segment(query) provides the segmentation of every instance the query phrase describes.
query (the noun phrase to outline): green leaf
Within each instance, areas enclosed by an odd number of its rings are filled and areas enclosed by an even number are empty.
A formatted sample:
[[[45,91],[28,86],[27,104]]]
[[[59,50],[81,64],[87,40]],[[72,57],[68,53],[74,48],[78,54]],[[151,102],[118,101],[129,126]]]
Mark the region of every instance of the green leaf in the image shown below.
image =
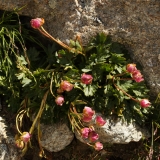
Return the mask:
[[[36,76],[38,76],[46,72],[45,70],[41,68],[38,68],[32,73]]]
[[[97,89],[97,86],[93,85],[89,85],[84,88],[84,92],[85,96],[89,97],[87,96],[93,96],[95,93]]]
[[[78,41],[77,42],[76,40],[75,47],[78,51],[82,51],[82,48]]]
[[[74,54],[70,52],[68,52],[64,50],[60,50],[57,54],[56,52],[57,63],[59,63],[61,65],[67,66],[65,65],[69,66],[72,66],[72,59]]]
[[[18,57],[18,61],[23,65],[27,65],[27,63],[24,57],[21,55],[22,56]]]
[[[134,85],[131,84],[131,81],[125,81],[125,83],[118,84],[118,86],[122,89],[127,92],[129,89],[130,88]]]
[[[23,78],[22,82],[23,86],[21,87],[24,87],[30,83],[32,81],[26,77],[24,78]]]
[[[70,47],[75,47],[76,46],[76,42],[72,40],[70,40]]]
[[[45,106],[46,111],[47,110],[51,107],[47,104]]]
[[[104,33],[100,33],[97,37],[97,42],[101,44],[104,44],[106,40],[106,35]]]
[[[120,73],[122,73],[122,67],[117,65],[115,65],[115,69]]]
[[[94,77],[94,80],[97,80],[101,82],[104,81],[105,77],[106,79],[105,74],[105,65],[101,64],[96,64],[98,65],[93,66],[92,73]]]
[[[107,75],[107,79],[113,79],[113,76],[109,74]]]
[[[28,49],[27,52],[28,57],[30,61],[35,61],[39,60],[40,57],[39,56],[40,53],[37,51],[35,47],[32,47]]]
[[[111,64],[106,63],[105,62],[104,67],[107,72],[110,72],[112,70],[111,65]]]
[[[25,74],[23,73],[18,74],[16,75],[19,80],[24,78],[25,76]]]
[[[71,79],[78,79],[76,78],[80,77],[79,71],[76,69],[69,69],[69,70],[65,75],[64,73],[64,77],[67,77]]]
[[[87,104],[87,103],[81,100],[76,100],[75,102],[74,100],[74,105],[78,105]]]
[[[82,69],[82,72],[86,73],[91,71],[91,69]]]
[[[143,94],[141,92],[136,90],[132,90],[135,94],[137,96],[141,96]]]
[[[47,61],[51,64],[56,63],[56,59],[55,55],[56,49],[55,43],[51,44],[53,45],[48,45],[48,48],[46,50],[47,57]]]
[[[123,56],[122,58],[123,54],[118,54],[114,53],[114,55],[113,53],[110,59],[111,63],[119,64],[123,64],[126,63],[126,60]]]
[[[105,95],[106,94],[108,90],[108,86],[107,85],[103,87],[106,88],[104,90]]]

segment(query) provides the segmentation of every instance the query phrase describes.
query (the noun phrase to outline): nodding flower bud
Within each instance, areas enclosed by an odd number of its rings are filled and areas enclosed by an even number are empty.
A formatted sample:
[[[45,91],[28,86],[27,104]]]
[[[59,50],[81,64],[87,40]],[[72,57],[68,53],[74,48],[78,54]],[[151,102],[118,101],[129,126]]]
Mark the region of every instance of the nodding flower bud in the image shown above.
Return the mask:
[[[84,84],[91,84],[93,79],[92,75],[83,73],[81,77],[81,82]]]
[[[129,73],[132,73],[137,70],[136,65],[137,64],[128,64],[126,68]]]
[[[95,110],[94,112],[90,107],[85,106],[83,110],[83,114],[82,121],[85,122],[90,122],[92,120],[92,116],[95,114]]]
[[[140,101],[140,105],[142,108],[146,108],[150,106],[151,104],[148,99],[143,99]]]
[[[83,110],[83,115],[87,117],[88,115],[88,117],[92,117],[95,113],[96,112],[92,110],[92,108],[85,106]]]
[[[27,132],[23,132],[21,137],[20,137],[22,141],[26,143],[27,142],[30,140],[31,134]]]
[[[90,122],[92,120],[92,116],[84,116],[83,114],[82,121],[85,122]]]
[[[89,135],[89,140],[92,142],[96,142],[94,141],[98,140],[99,136],[95,131],[93,131],[89,132],[89,133],[88,137]]]
[[[31,19],[30,23],[32,28],[37,29],[41,27],[44,23],[44,19],[42,18],[34,18],[36,19]]]
[[[94,146],[95,150],[97,150],[98,151],[103,149],[103,144],[99,142],[96,142]]]
[[[103,126],[106,122],[101,116],[97,116],[96,119],[96,124],[99,126]]]
[[[82,138],[83,138],[87,139],[88,137],[88,135],[91,130],[92,129],[86,127],[81,129],[81,134]]]
[[[64,97],[60,95],[55,99],[55,101],[57,105],[62,106],[64,102]]]
[[[66,81],[62,81],[60,85],[61,90],[66,91],[71,91],[73,88],[73,84],[69,83],[71,82]]]
[[[137,70],[132,73],[132,77],[135,81],[139,83],[140,82],[144,80],[143,76],[139,70]]]

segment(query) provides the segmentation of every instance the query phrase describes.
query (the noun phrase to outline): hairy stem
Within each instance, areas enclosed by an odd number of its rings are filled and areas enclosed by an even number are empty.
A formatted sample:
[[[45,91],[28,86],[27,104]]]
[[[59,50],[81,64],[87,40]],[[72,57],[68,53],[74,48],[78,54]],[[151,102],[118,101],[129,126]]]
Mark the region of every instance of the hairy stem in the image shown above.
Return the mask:
[[[64,48],[70,51],[75,51],[80,54],[84,55],[82,52],[78,51],[77,51],[73,48],[71,48],[65,44],[61,41],[56,39],[53,37],[41,26],[41,29],[38,29],[42,34],[54,41]]]
[[[131,99],[139,103],[139,100],[135,99],[130,95],[124,91],[124,90],[119,87],[114,83],[114,78],[116,77],[113,77],[113,85],[114,85],[116,89],[121,91],[127,96]]]

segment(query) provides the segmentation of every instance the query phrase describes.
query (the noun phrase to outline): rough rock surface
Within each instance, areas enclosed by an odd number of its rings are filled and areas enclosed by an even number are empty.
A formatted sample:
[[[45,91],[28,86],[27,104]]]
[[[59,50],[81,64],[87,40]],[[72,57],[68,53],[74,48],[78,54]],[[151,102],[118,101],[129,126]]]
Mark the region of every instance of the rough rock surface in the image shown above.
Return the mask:
[[[72,132],[68,127],[66,124],[62,123],[61,124],[47,125],[45,125],[41,124],[41,129],[42,133],[41,142],[42,147],[46,149],[47,151],[52,152],[57,152],[62,150],[68,145],[71,143],[74,137],[73,133]]]
[[[160,1],[158,0],[115,0],[66,0],[68,1],[60,0],[43,0],[45,1],[37,0],[17,0],[15,1],[11,0],[3,1],[5,0],[0,0],[0,9],[7,10],[11,10],[25,6],[23,10],[20,11],[21,14],[33,17],[43,17],[46,22],[44,26],[53,36],[65,42],[69,39],[73,39],[78,33],[82,38],[85,45],[90,39],[90,38],[98,32],[103,32],[107,34],[111,34],[114,40],[122,43],[126,45],[130,51],[132,55],[133,60],[140,63],[143,68],[143,72],[148,83],[151,89],[152,94],[155,95],[160,91],[160,80],[159,76],[160,72],[160,30]]]
[[[7,125],[5,123],[5,119],[1,117],[0,118],[0,160],[18,160],[20,158],[20,154],[17,149],[14,142],[15,142],[14,139],[14,138],[9,131]]]
[[[114,120],[113,118],[109,117],[105,119],[106,121],[105,125],[100,127],[98,126],[94,123],[95,119],[96,116],[94,116],[91,122],[87,124],[87,123],[84,125],[89,126],[93,126],[96,132],[97,134],[98,132],[99,137],[98,141],[105,143],[110,143],[115,144],[113,143],[120,144],[126,144],[132,141],[137,142],[143,137],[147,138],[151,137],[150,136],[149,132],[145,129],[140,128],[139,126],[132,122],[132,123],[123,122],[123,120],[121,119]],[[80,141],[84,143],[89,142],[88,139],[83,139],[77,132],[76,134],[76,138],[80,140]]]

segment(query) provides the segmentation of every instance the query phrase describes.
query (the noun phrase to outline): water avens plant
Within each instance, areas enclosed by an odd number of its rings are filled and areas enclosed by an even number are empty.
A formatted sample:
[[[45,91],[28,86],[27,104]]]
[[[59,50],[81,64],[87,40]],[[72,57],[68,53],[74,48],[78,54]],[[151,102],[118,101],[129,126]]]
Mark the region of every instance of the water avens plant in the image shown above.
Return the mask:
[[[69,46],[51,36],[43,27],[44,19],[41,18],[31,19],[31,26],[41,34],[54,42],[46,47],[38,41],[39,46],[43,49],[43,55],[37,47],[27,48],[26,50],[25,44],[21,43],[22,53],[16,52],[12,49],[6,51],[7,56],[3,55],[3,51],[1,49],[1,67],[5,69],[0,75],[1,81],[0,86],[7,91],[17,95],[12,99],[17,102],[18,110],[16,121],[16,125],[18,133],[16,137],[16,144],[22,151],[22,157],[25,153],[28,146],[31,142],[33,132],[36,128],[36,124],[38,123],[37,130],[38,140],[40,147],[40,153],[44,153],[40,143],[40,121],[46,123],[52,123],[62,119],[67,119],[73,131],[81,135],[83,139],[87,139],[91,142],[86,144],[98,150],[103,149],[103,144],[98,141],[99,136],[95,131],[93,126],[86,127],[84,123],[89,123],[92,119],[96,112],[103,114],[104,117],[113,116],[120,117],[129,122],[134,121],[141,124],[147,119],[147,115],[150,111],[152,107],[148,99],[148,90],[144,82],[144,78],[137,66],[128,59],[127,51],[124,46],[111,40],[111,37],[101,33],[94,37],[88,45],[84,47],[78,40],[71,40]],[[35,116],[32,124],[28,131],[22,129],[21,123],[25,114],[29,117]],[[96,125],[101,126],[105,125],[106,121],[100,116],[96,116],[95,121]],[[9,69],[11,70],[13,75],[12,80],[9,79],[8,73],[5,67],[9,65],[13,67]],[[13,39],[10,44],[5,45],[5,47],[9,45],[16,49]],[[1,36],[6,33],[1,27]],[[8,101],[8,105],[12,106],[12,101]],[[54,46],[56,42],[59,46],[58,47]],[[21,38],[21,32],[17,33]],[[24,42],[23,37],[20,42]],[[13,52],[13,55],[9,54]],[[7,85],[3,82],[7,82]],[[7,65],[2,64],[7,63]]]

